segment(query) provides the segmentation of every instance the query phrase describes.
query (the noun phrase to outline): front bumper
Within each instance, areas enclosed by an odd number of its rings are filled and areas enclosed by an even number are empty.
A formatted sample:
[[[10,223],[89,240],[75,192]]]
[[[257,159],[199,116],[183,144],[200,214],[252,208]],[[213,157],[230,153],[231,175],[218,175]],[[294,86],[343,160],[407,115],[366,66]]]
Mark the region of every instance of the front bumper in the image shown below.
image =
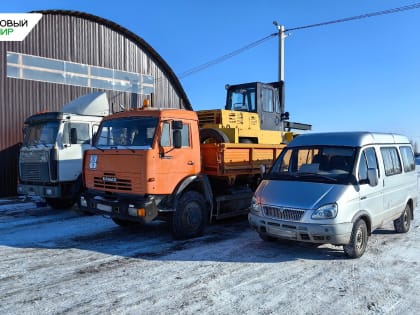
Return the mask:
[[[82,211],[109,216],[113,218],[117,218],[125,220],[140,222],[149,222],[155,219],[159,214],[156,200],[152,195],[146,198],[140,197],[118,197],[108,198],[98,195],[90,194],[88,191],[82,194],[80,199],[79,206]]]
[[[304,223],[276,220],[256,215],[253,213],[249,213],[248,216],[249,225],[259,233],[281,239],[285,239],[315,243],[328,243],[336,245],[344,245],[349,244],[353,225],[352,223],[328,224]]]
[[[17,190],[18,194],[25,195],[34,195],[39,196],[45,198],[58,198],[62,197],[62,190],[60,186],[52,186],[38,185],[18,184]]]

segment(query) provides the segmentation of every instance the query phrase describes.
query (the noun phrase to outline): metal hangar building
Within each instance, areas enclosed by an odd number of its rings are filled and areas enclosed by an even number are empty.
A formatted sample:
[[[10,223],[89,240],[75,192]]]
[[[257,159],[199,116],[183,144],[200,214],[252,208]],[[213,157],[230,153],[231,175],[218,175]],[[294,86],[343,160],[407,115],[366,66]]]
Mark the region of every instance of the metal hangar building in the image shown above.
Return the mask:
[[[57,10],[37,11],[42,15],[41,20],[22,42],[0,41],[0,76],[0,197],[16,195],[18,178],[18,157],[20,145],[23,139],[23,123],[27,117],[41,111],[60,111],[63,105],[81,96],[92,92],[105,91],[110,104],[110,112],[118,111],[122,108],[141,107],[145,99],[162,108],[179,108],[192,109],[187,96],[174,72],[159,54],[146,42],[134,33],[111,21],[87,13]]]

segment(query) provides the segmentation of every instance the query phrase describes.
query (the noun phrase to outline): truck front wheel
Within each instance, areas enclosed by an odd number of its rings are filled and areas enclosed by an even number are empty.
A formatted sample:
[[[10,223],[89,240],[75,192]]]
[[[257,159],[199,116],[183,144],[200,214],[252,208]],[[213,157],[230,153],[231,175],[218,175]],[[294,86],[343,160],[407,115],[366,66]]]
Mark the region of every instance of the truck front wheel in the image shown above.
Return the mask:
[[[73,198],[45,198],[45,200],[50,207],[56,209],[65,209],[70,208],[75,204],[76,200]]]
[[[207,219],[208,219],[205,201],[202,195],[195,191],[188,191],[183,194],[179,200],[171,221],[172,231],[173,234],[176,239],[184,239],[196,237],[202,234],[207,224]]]

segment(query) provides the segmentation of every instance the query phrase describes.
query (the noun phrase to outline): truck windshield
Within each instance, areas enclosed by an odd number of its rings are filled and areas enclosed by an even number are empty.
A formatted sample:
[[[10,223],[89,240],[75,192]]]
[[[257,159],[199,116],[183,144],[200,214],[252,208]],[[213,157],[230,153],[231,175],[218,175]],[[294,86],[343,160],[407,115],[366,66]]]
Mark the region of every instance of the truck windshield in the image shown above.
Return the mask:
[[[24,130],[25,136],[24,134],[24,138],[23,145],[26,146],[37,145],[41,144],[46,145],[54,145],[57,137],[57,133],[59,128],[59,121],[46,121],[48,122],[43,122],[32,125],[27,126]]]
[[[135,118],[123,118],[107,120],[103,121],[98,131],[96,139],[95,146],[126,146],[124,147],[140,146],[144,148],[151,148],[158,121],[157,117],[137,117]]]
[[[350,147],[326,146],[312,146],[310,147],[296,147],[286,148],[275,162],[268,175],[268,179],[279,179],[299,181],[328,182],[346,184],[353,180],[352,174],[357,148]]]
[[[252,112],[257,112],[256,105],[256,86],[250,86],[248,87],[239,87],[235,89],[233,88],[228,90],[227,102],[226,107],[227,110],[243,111]]]

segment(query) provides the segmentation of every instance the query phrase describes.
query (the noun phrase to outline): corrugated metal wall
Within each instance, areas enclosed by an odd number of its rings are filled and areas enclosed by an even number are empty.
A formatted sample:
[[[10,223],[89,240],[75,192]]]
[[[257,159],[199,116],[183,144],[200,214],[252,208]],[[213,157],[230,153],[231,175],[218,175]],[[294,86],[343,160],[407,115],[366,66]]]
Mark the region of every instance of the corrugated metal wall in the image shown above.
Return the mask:
[[[166,62],[145,42],[139,37],[127,30],[109,21],[90,15],[82,13],[62,11],[44,11],[41,21],[23,42],[0,42],[1,69],[0,100],[0,196],[8,196],[16,194],[17,174],[18,145],[22,140],[22,129],[25,118],[37,112],[45,110],[54,111],[59,111],[64,104],[80,96],[98,90],[89,88],[18,79],[7,78],[6,67],[6,55],[9,51],[74,62],[133,72],[150,75],[155,78],[155,84],[154,103],[156,107],[191,109],[191,106],[178,80]],[[119,106],[131,107],[133,98],[130,93],[114,91],[107,91],[108,98],[114,109],[118,111]],[[141,105],[143,96],[137,95],[137,106]]]

